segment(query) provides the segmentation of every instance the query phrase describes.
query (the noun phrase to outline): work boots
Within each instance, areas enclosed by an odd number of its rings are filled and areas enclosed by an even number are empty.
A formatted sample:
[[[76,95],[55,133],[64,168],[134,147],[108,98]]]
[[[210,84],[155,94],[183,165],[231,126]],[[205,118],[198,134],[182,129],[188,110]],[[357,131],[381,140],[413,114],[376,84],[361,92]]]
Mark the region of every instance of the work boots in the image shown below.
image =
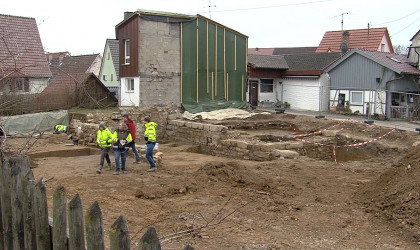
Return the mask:
[[[111,163],[108,163],[108,170],[112,170],[112,166]]]
[[[95,171],[99,174],[101,174],[102,170],[102,165],[99,165],[99,167],[97,171]]]

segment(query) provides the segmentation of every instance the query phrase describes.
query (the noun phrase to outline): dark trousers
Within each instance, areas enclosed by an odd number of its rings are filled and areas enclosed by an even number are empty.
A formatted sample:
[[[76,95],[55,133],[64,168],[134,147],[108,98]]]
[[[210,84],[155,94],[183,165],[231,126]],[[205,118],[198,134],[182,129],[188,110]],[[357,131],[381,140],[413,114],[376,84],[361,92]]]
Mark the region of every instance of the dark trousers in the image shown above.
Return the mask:
[[[108,152],[109,154],[110,150],[111,147],[104,147],[104,149],[103,147],[101,151],[100,162],[100,168],[101,170],[104,163],[104,158],[109,165],[111,162]]]

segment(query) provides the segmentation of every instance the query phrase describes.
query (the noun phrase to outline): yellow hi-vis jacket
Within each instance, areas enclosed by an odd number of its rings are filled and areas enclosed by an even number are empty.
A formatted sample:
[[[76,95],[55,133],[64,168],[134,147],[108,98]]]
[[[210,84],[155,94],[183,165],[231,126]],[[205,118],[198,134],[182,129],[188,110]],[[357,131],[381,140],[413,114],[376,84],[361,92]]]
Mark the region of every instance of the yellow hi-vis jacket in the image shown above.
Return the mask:
[[[108,128],[106,128],[102,130],[99,129],[97,133],[97,142],[98,144],[101,148],[110,147],[112,143],[112,134]]]
[[[145,124],[145,129],[144,136],[147,143],[155,143],[156,141],[156,128],[157,124],[154,122],[150,122]]]

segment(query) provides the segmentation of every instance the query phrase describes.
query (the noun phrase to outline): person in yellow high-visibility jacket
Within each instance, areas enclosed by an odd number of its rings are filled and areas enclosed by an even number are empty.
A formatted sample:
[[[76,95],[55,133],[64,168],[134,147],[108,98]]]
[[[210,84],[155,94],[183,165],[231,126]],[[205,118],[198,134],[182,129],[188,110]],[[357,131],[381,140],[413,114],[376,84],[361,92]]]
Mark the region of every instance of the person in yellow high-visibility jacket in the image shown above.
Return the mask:
[[[59,124],[55,126],[55,129],[53,133],[56,134],[67,133],[67,126],[60,124]]]
[[[97,171],[100,174],[102,171],[103,166],[104,162],[104,159],[106,159],[108,166],[110,170],[112,169],[111,162],[109,155],[110,150],[112,143],[112,136],[113,136],[110,130],[105,126],[104,122],[100,122],[99,126],[99,130],[97,132],[97,142],[101,150],[100,162],[99,167]]]
[[[147,171],[149,172],[153,172],[157,170],[153,157],[153,150],[155,146],[156,142],[156,128],[157,124],[154,122],[150,121],[150,117],[146,117],[144,118],[145,128],[144,136],[146,143],[146,159],[149,161],[150,167]]]

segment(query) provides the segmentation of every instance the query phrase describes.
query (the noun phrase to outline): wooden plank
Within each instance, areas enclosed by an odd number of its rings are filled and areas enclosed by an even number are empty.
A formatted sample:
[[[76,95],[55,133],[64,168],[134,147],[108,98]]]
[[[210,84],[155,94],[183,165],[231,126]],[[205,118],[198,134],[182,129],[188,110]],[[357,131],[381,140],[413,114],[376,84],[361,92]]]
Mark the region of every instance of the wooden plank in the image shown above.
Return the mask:
[[[103,250],[105,249],[104,240],[103,227],[102,214],[99,205],[97,201],[95,201],[89,208],[86,214],[85,221],[86,233],[87,249],[90,250]]]
[[[149,228],[139,241],[138,245],[138,249],[141,250],[160,250],[161,248],[160,242],[158,236],[154,227],[149,227]]]
[[[48,217],[48,213],[47,198],[46,191],[45,182],[42,177],[39,182],[35,185],[34,194],[34,207],[36,235],[37,249],[48,250],[52,250],[52,242],[49,224]]]
[[[24,232],[25,248],[29,250],[36,250],[36,232],[34,218],[34,177],[33,173],[30,169],[24,178],[23,177],[22,186],[24,195],[23,198],[23,204],[24,226]]]
[[[73,198],[68,205],[68,210],[69,238],[69,249],[76,250],[85,250],[85,241],[83,223],[83,209],[81,199],[78,193]]]
[[[113,250],[129,250],[130,248],[130,238],[128,229],[126,221],[123,215],[121,215],[113,224],[110,229],[109,238],[110,236],[110,249]]]
[[[59,185],[56,189],[53,195],[53,226],[52,230],[53,244],[53,250],[67,250],[67,231],[66,233],[67,225],[67,218],[66,209],[67,205],[66,198],[66,192],[63,186]]]
[[[12,222],[13,244],[13,249],[17,250],[24,249],[24,230],[23,207],[23,197],[21,169],[21,165],[25,164],[29,164],[29,162],[25,162],[22,157],[14,157],[9,159],[10,169],[11,176],[10,174],[11,181],[10,186],[10,190],[12,209]]]
[[[13,242],[12,219],[12,214],[10,188],[10,171],[9,160],[7,157],[2,164],[1,171],[1,183],[2,191],[1,195],[2,211],[3,236],[4,242],[4,249],[13,249]]]

